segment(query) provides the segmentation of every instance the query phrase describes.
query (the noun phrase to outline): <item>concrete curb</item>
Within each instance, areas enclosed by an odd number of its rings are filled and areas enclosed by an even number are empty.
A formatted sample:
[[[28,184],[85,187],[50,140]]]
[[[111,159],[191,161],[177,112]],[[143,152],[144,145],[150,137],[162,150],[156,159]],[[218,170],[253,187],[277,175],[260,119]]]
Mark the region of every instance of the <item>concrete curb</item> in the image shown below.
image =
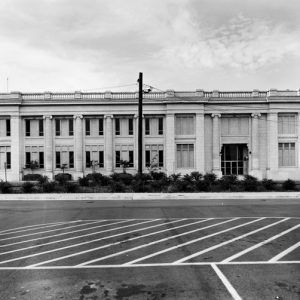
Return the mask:
[[[66,193],[55,194],[0,194],[0,201],[90,201],[112,201],[116,200],[129,201],[162,200],[170,200],[174,201],[179,200],[200,200],[198,201],[207,200],[241,200],[245,199],[249,200],[266,199],[300,199],[300,192],[259,192],[247,193],[242,193],[87,193],[65,194]]]

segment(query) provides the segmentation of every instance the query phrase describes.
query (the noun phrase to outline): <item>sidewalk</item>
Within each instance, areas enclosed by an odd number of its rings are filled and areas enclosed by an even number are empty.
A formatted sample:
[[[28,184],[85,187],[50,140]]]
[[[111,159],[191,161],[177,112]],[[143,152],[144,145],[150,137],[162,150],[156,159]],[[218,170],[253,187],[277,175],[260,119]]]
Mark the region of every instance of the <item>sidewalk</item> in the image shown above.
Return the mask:
[[[72,194],[66,193],[54,194],[56,193],[46,194],[0,194],[0,201],[16,201],[20,200],[27,201],[89,201],[112,201],[116,200],[133,201],[158,200],[171,200],[175,201],[182,200],[199,200],[199,201],[212,199],[217,200],[232,200],[245,199],[249,200],[266,199],[299,199],[300,204],[300,192],[238,192],[235,193],[78,193]]]

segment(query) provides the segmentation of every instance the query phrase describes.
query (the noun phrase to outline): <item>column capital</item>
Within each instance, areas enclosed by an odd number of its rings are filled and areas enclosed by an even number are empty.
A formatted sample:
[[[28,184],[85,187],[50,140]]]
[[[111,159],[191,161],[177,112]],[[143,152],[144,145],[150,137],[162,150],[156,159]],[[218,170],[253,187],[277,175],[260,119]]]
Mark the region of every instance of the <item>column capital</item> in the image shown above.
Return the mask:
[[[214,118],[216,117],[221,118],[221,114],[212,114],[211,117]]]
[[[20,115],[11,115],[10,118],[13,119],[19,119],[20,117]]]
[[[175,113],[172,113],[168,112],[167,114],[166,112],[166,117],[174,117],[175,115]]]
[[[260,118],[261,116],[261,114],[259,113],[252,113],[251,116],[253,118]]]
[[[46,119],[50,119],[51,120],[53,118],[52,115],[44,115],[43,117],[44,121]]]
[[[80,118],[78,119],[83,119],[83,115],[74,115],[73,118],[75,119]]]
[[[109,119],[107,118],[113,119],[113,115],[104,115],[104,119]]]

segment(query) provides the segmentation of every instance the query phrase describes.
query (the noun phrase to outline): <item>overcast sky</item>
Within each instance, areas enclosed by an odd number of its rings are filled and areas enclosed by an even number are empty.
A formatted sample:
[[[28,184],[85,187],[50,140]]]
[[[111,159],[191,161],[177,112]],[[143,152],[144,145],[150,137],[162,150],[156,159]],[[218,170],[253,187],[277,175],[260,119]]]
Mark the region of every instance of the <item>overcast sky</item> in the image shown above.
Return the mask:
[[[144,72],[144,82],[160,89],[193,90],[200,88],[207,90],[244,90],[277,88],[282,89],[300,89],[300,0],[295,0],[0,0],[0,92],[6,92],[6,78],[9,77],[8,86],[10,91],[72,91],[137,90],[136,81],[139,72]],[[130,85],[117,89],[108,87]]]

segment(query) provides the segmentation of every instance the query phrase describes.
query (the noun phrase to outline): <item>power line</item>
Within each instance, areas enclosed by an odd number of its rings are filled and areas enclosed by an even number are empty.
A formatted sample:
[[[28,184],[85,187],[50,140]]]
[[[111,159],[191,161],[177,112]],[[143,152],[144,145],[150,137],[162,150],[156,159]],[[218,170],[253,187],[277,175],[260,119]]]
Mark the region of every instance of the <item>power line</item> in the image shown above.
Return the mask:
[[[131,86],[136,86],[137,84],[138,83],[133,83],[131,84],[127,84],[115,86],[109,86],[103,87],[93,88],[85,90],[81,90],[84,92],[93,91],[107,89],[119,88]]]

